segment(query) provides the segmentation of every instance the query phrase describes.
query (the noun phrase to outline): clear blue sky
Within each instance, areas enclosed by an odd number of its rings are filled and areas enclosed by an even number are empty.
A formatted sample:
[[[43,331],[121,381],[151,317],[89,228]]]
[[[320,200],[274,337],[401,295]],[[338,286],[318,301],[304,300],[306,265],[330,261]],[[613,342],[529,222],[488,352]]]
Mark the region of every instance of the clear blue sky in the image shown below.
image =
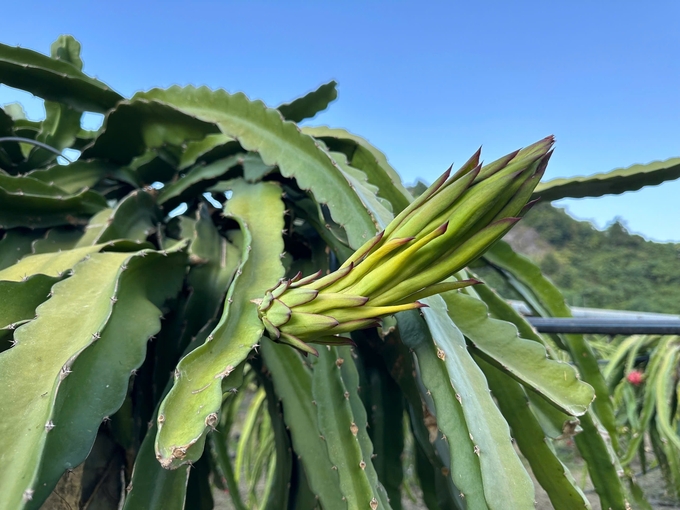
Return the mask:
[[[431,181],[452,162],[462,163],[481,144],[487,161],[553,133],[558,145],[546,178],[592,174],[634,164],[680,156],[680,3],[676,1],[522,2],[386,2],[261,2],[195,1],[39,2],[4,2],[1,42],[46,52],[57,35],[69,32],[82,42],[85,70],[128,97],[138,90],[174,84],[201,84],[244,92],[273,106],[294,98],[333,78],[339,82],[339,100],[311,122],[343,127],[362,135],[383,150],[406,181]],[[632,230],[654,240],[680,240],[680,181],[619,196],[558,202],[579,218],[593,219],[600,227],[620,215]],[[0,86],[0,103],[28,99]],[[40,112],[34,100],[29,112]]]

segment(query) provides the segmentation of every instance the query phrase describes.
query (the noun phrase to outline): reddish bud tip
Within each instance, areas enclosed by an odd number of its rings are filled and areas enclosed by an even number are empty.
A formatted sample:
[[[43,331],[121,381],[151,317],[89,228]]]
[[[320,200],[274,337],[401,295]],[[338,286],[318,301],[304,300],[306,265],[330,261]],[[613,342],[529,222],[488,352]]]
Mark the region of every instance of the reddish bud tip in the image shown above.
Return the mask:
[[[442,175],[441,177],[440,177],[442,181],[446,181],[449,177],[451,173],[453,168],[453,164],[451,164],[448,168]]]

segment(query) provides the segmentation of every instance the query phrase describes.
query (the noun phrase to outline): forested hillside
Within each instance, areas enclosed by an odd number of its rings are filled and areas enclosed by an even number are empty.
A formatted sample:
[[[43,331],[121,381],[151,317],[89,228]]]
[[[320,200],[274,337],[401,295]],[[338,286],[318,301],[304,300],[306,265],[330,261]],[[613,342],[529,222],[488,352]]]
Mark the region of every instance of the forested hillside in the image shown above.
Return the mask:
[[[562,290],[571,306],[578,306],[660,312],[680,314],[680,244],[651,242],[638,235],[631,235],[621,222],[614,222],[605,231],[599,231],[588,222],[574,220],[563,210],[544,203],[533,208],[506,239],[519,251],[537,262],[544,273],[552,279]]]

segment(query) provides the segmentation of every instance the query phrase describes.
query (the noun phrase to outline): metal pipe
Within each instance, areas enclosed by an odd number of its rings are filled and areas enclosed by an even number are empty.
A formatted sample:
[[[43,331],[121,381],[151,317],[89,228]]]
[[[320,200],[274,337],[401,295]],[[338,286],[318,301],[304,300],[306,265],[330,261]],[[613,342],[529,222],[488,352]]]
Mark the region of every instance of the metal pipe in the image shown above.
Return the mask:
[[[526,317],[529,323],[542,333],[564,333],[587,334],[623,335],[644,334],[667,335],[680,335],[680,320],[675,319],[667,320],[656,319],[646,320],[597,319],[587,318],[550,318]]]

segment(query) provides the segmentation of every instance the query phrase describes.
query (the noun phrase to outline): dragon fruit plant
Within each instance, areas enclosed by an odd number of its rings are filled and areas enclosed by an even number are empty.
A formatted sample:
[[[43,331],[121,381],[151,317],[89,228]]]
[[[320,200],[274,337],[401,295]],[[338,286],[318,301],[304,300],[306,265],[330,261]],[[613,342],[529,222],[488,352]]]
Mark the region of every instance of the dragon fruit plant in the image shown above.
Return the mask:
[[[550,446],[554,433],[591,416],[592,387],[578,379],[576,369],[548,354],[541,338],[500,319],[517,316],[465,268],[514,226],[526,209],[551,155],[550,137],[484,166],[478,152],[455,172],[447,171],[415,199],[380,152],[362,139],[339,128],[297,126],[326,107],[336,96],[335,82],[277,108],[222,90],[178,86],[141,92],[128,99],[83,73],[78,42],[64,35],[52,45],[51,56],[0,44],[0,82],[45,99],[45,120],[28,120],[18,105],[4,106],[0,116],[0,509],[55,508],[65,500],[74,508],[174,509],[212,508],[215,491],[226,490],[235,508],[399,509],[407,470],[401,462],[406,443],[412,445],[416,480],[427,508],[533,509],[534,485],[518,455],[517,446],[557,509],[588,506],[587,500]],[[265,492],[246,502],[241,474],[243,462],[265,473]],[[253,395],[236,457],[230,433],[244,395]],[[95,132],[82,129],[80,120],[85,111],[104,114],[103,126]],[[245,441],[255,429],[268,449],[250,450]]]
[[[618,424],[619,438],[621,445],[620,462],[624,469],[641,471],[644,475],[653,464],[650,455],[662,472],[669,494],[680,498],[680,435],[678,431],[678,401],[676,392],[680,381],[680,339],[676,336],[635,335],[618,339],[607,355],[602,354],[608,362],[603,372],[606,382],[610,386]]]

